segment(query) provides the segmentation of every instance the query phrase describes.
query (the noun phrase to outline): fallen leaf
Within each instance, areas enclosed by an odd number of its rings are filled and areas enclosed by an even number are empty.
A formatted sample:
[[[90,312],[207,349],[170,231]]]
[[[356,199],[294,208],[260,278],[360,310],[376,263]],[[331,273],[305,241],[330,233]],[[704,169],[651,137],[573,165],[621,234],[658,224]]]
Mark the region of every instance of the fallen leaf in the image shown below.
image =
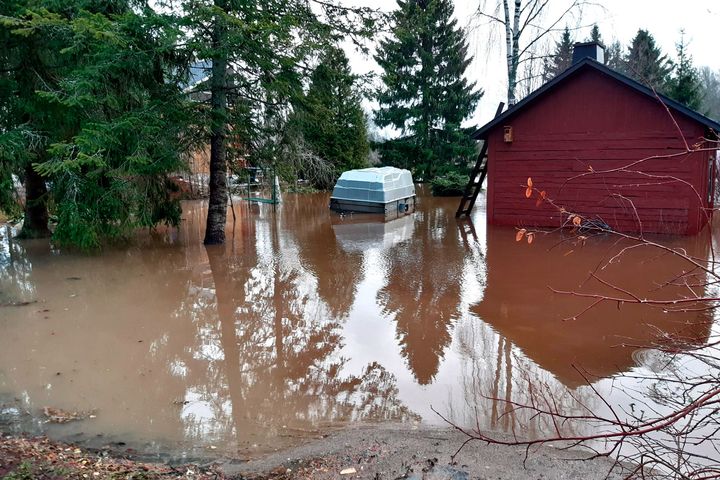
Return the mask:
[[[575,216],[573,219],[573,224],[576,226],[580,226],[582,220],[579,216]]]
[[[532,191],[533,191],[531,187],[528,187],[525,192],[525,194],[526,198],[530,198],[532,195]]]
[[[531,177],[528,177],[527,181],[527,185],[530,189],[531,188],[533,187],[533,183]]]
[[[516,234],[515,240],[518,242],[522,239],[526,231],[526,229],[520,229]]]
[[[530,244],[532,243],[534,238],[534,234],[533,233],[529,233],[527,236],[527,243]]]
[[[355,468],[350,467],[350,468],[343,469],[340,473],[342,475],[346,475],[353,474],[357,473]]]
[[[94,415],[94,412],[85,412],[67,411],[57,408],[47,406],[43,408],[43,414],[47,417],[47,421],[51,423],[66,423],[72,421],[84,419]]]

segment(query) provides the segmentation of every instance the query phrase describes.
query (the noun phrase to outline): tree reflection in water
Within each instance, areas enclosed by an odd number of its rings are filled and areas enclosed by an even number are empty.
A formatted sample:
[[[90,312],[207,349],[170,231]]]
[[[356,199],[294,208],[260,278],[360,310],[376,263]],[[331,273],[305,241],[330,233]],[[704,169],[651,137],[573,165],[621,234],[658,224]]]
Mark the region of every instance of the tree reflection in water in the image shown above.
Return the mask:
[[[405,421],[419,418],[399,402],[395,377],[377,363],[370,363],[359,376],[342,376],[345,360],[337,354],[342,346],[342,311],[330,308],[318,292],[318,283],[312,274],[298,262],[298,247],[287,232],[280,232],[274,222],[257,221],[253,226],[247,225],[246,234],[239,238],[241,252],[237,254],[232,251],[237,245],[206,248],[211,279],[195,292],[203,290],[208,294],[186,304],[193,310],[199,341],[188,354],[196,360],[200,357],[205,363],[202,383],[188,388],[185,399],[191,402],[184,410],[184,421],[192,436],[219,428],[228,429],[246,444],[263,444],[277,437],[306,435],[321,427],[351,421]],[[347,281],[336,285],[348,289]],[[254,230],[249,239],[247,230]]]
[[[645,392],[648,386],[623,379],[646,366],[639,362],[637,346],[663,345],[680,338],[688,345],[706,344],[712,319],[705,310],[668,314],[662,310],[633,305],[601,304],[588,311],[589,300],[570,295],[553,294],[548,288],[585,292],[607,292],[609,288],[590,276],[588,272],[597,271],[604,280],[643,297],[676,299],[689,287],[672,283],[688,267],[680,260],[645,249],[631,249],[615,262],[597,270],[601,265],[626,245],[609,238],[593,238],[584,245],[564,243],[561,234],[537,235],[532,245],[514,242],[515,229],[490,226],[487,231],[487,283],[483,299],[469,308],[482,322],[463,323],[457,336],[461,352],[466,359],[463,379],[467,417],[455,416],[457,422],[490,430],[521,431],[526,438],[555,431],[551,419],[539,417],[531,411],[514,408],[518,405],[537,405],[549,400],[555,408],[567,414],[585,412],[589,408],[604,412],[604,405],[589,384],[628,409],[632,399],[623,393],[623,387]],[[698,237],[675,237],[663,239],[670,246],[683,249],[698,258],[706,258],[709,253],[708,244]],[[561,429],[589,429],[593,425],[564,422]],[[669,361],[661,367],[669,372],[673,367]]]
[[[24,246],[13,238],[18,233],[9,224],[0,225],[0,305],[14,305],[23,302],[34,301],[34,287],[29,280],[31,273],[32,265],[27,259]]]
[[[453,324],[460,314],[461,285],[465,260],[464,251],[459,245],[459,235],[449,217],[450,209],[436,208],[416,212],[416,223],[414,233],[410,240],[397,244],[384,252],[384,261],[388,276],[386,285],[378,293],[378,300],[383,309],[383,314],[394,317],[397,327],[397,337],[400,344],[401,352],[420,385],[430,384],[436,375],[445,350],[451,341],[451,332]]]
[[[305,202],[292,202],[292,212],[282,212],[302,219],[302,225],[293,232],[298,244],[298,253],[303,265],[317,282],[317,294],[329,310],[332,317],[343,320],[348,314],[355,300],[358,285],[363,275],[363,252],[347,252],[341,248],[332,227],[330,214],[319,215],[318,212],[327,209],[327,199],[324,195],[309,198],[304,198]]]
[[[476,222],[480,240],[458,227],[453,216],[457,201],[423,196],[417,212],[402,222],[361,227],[361,219],[333,218],[327,210],[327,195],[303,196],[288,200],[276,210],[236,203],[237,221],[225,247],[202,247],[204,210],[202,202],[188,203],[181,231],[160,232],[143,243],[89,256],[51,250],[47,243],[0,241],[0,291],[13,301],[38,300],[38,305],[5,308],[0,317],[0,392],[23,398],[23,406],[42,420],[42,406],[99,411],[94,421],[41,426],[62,439],[84,430],[87,437],[116,436],[122,440],[185,442],[203,448],[211,444],[243,449],[252,445],[282,447],[323,428],[351,421],[416,420],[419,411],[428,422],[441,422],[428,408],[431,404],[466,425],[475,425],[477,411],[482,428],[505,430],[535,428],[500,400],[527,401],[535,388],[552,394],[557,402],[566,402],[568,391],[585,401],[587,390],[572,364],[580,365],[596,376],[594,387],[651,362],[653,355],[633,356],[633,348],[617,348],[627,337],[648,342],[647,331],[681,333],[701,344],[707,337],[708,321],[670,316],[610,305],[581,320],[562,322],[562,318],[582,310],[587,304],[548,293],[547,285],[572,290],[608,249],[602,242],[586,245],[583,251],[550,250],[539,235],[531,245],[514,243],[514,229],[485,228],[482,220]],[[666,278],[674,274],[668,262],[658,261],[639,269],[619,264],[616,273],[624,285],[637,290],[643,277]],[[700,258],[708,252],[683,243],[693,239],[676,240]]]

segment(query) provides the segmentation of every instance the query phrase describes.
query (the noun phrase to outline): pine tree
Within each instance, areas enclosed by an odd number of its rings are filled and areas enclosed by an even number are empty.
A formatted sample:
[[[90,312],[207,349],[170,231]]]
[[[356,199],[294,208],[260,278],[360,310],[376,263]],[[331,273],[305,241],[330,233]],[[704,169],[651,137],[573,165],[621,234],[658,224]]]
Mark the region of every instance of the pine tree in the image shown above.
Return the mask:
[[[647,30],[640,29],[632,41],[624,63],[624,73],[661,93],[665,92],[669,76],[672,69],[672,64],[656,45],[654,38]]]
[[[563,32],[560,41],[556,42],[555,52],[550,59],[546,60],[544,65],[543,80],[545,83],[563,72],[572,65],[573,47],[573,41],[568,27],[566,27]]]
[[[381,107],[376,112],[375,122],[381,127],[392,126],[401,132],[402,137],[385,144],[382,149],[385,163],[411,167],[419,178],[428,180],[444,172],[465,167],[467,158],[475,152],[475,144],[460,126],[464,119],[471,115],[483,92],[474,90],[476,84],[465,81],[464,74],[470,62],[465,34],[453,18],[453,7],[450,0],[397,0],[398,9],[392,13],[392,35],[381,42],[375,58],[383,70],[382,76],[383,88],[377,97]]]
[[[324,55],[320,63],[311,74],[309,92],[297,103],[294,123],[315,154],[329,162],[334,169],[335,179],[342,171],[366,166],[369,149],[365,116],[360,104],[360,97],[356,88],[357,77],[351,73],[347,57],[340,48],[331,47]],[[319,188],[330,188],[331,184],[315,184]]]
[[[702,88],[698,71],[693,65],[692,58],[687,52],[687,44],[685,40],[684,31],[681,31],[681,36],[680,41],[676,44],[677,54],[677,62],[672,77],[669,79],[667,87],[667,95],[677,101],[691,108],[696,110],[700,108],[702,101]]]

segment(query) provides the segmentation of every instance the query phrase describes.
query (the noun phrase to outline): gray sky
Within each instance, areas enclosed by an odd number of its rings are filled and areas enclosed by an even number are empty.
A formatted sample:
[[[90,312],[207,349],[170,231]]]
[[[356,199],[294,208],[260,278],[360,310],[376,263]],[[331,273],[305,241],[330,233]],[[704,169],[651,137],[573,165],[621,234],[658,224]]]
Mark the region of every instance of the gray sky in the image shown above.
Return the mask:
[[[570,28],[581,27],[575,33],[575,40],[581,41],[585,40],[593,23],[597,23],[606,44],[618,39],[626,47],[639,28],[647,29],[655,38],[661,49],[671,58],[675,58],[675,43],[680,39],[680,30],[684,28],[690,52],[697,67],[708,66],[715,70],[720,70],[720,50],[718,46],[720,38],[720,1],[686,0],[679,2],[675,0],[597,0],[598,5],[584,8],[581,18],[570,18],[561,24],[561,29],[567,24]],[[493,28],[485,21],[473,19],[473,13],[482,1],[491,6],[496,0],[455,0],[455,14],[461,26],[468,28],[470,49],[475,60],[467,72],[468,79],[476,82],[485,92],[471,123],[482,124],[491,118],[499,101],[504,99],[507,82],[502,38],[497,30],[494,34],[495,41],[488,43]],[[349,51],[352,67],[358,74],[378,70],[373,59]],[[345,0],[349,4],[371,6],[388,11],[395,8],[395,0]],[[553,13],[568,5],[569,0],[550,0],[553,10],[546,15],[545,22],[557,17]]]

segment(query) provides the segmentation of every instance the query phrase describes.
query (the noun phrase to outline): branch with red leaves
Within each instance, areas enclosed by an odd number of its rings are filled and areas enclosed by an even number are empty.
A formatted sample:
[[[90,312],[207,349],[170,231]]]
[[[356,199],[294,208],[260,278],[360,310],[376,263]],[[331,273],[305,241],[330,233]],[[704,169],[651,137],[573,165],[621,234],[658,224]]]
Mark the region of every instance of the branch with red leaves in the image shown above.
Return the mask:
[[[521,403],[493,396],[482,398],[506,405],[505,415],[526,414],[525,418],[551,427],[551,434],[522,438],[506,438],[481,431],[480,426],[466,428],[458,425],[436,411],[443,420],[467,436],[457,453],[470,441],[479,441],[497,445],[524,446],[528,455],[538,446],[550,444],[568,449],[580,449],[590,453],[590,457],[611,457],[627,478],[658,478],[709,479],[720,478],[720,333],[715,330],[702,346],[678,334],[658,332],[655,341],[645,345],[624,345],[641,349],[651,349],[678,367],[640,375],[632,373],[621,374],[616,380],[630,379],[649,384],[649,390],[626,391],[633,400],[629,409],[612,405],[585,374],[575,367],[598,402],[594,407],[569,390],[575,408],[568,412],[547,389],[535,388],[528,379],[529,401]],[[684,249],[646,238],[640,214],[631,199],[618,193],[614,195],[631,207],[639,233],[618,232],[599,219],[561,204],[535,185],[529,177],[522,187],[527,200],[535,199],[536,207],[547,205],[560,214],[560,225],[550,231],[525,227],[516,229],[515,241],[532,244],[535,236],[563,230],[564,234],[557,246],[569,242],[582,246],[595,236],[614,237],[617,251],[603,258],[588,276],[605,289],[601,292],[585,292],[547,287],[555,294],[588,299],[588,305],[569,319],[576,320],[602,303],[632,304],[661,310],[666,313],[714,311],[720,304],[720,262],[716,261],[711,237],[709,257],[694,256]],[[682,267],[670,279],[657,279],[656,297],[642,294],[603,278],[602,273],[606,268],[637,249],[650,249],[662,260],[667,256],[678,260]],[[642,165],[653,160],[678,158],[701,152],[718,151],[719,141],[706,139],[691,145],[685,137],[669,109],[663,104],[675,127],[684,147],[679,152],[642,158],[618,167],[597,169],[587,164],[587,171],[566,179],[560,190],[569,183],[589,176],[625,173],[643,178],[642,186],[675,183],[691,188],[702,206],[702,197],[693,185],[679,177],[643,172]],[[667,299],[657,293],[670,286],[683,288],[683,296]],[[710,222],[710,212],[705,211],[706,219]]]

